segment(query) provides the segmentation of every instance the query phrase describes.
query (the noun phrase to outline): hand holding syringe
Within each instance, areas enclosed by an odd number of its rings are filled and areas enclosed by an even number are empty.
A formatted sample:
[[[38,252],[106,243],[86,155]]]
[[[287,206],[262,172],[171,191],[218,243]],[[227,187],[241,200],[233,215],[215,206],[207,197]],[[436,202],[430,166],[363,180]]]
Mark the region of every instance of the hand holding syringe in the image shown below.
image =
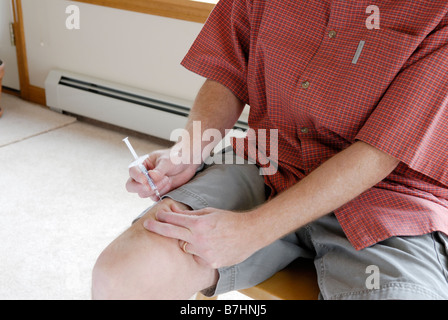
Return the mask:
[[[135,161],[130,164],[129,168],[136,166],[137,166],[140,170],[145,176],[148,182],[150,187],[161,201],[161,197],[159,192],[154,182],[150,176],[149,175],[148,171],[144,165],[143,164],[144,160],[148,158],[149,156],[147,155],[139,157],[138,156],[132,146],[128,140],[128,137],[122,140],[125,142],[133,156],[135,160]]]

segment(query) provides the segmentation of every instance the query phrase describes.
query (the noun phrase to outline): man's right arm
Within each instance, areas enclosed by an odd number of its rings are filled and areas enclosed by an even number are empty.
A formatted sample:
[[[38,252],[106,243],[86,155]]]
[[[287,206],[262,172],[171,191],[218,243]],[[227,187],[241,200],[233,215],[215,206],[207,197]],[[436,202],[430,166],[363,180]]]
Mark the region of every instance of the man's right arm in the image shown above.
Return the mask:
[[[159,191],[162,195],[188,182],[195,174],[197,169],[202,161],[202,152],[206,147],[209,148],[216,146],[220,141],[202,141],[203,132],[208,129],[216,129],[220,131],[222,137],[224,137],[226,129],[231,129],[239,118],[244,108],[244,103],[235,96],[231,90],[219,83],[211,80],[206,80],[199,92],[192,107],[187,124],[185,128],[185,135],[170,149],[153,152],[146,161],[145,164]],[[126,187],[129,192],[136,193],[141,197],[150,197],[155,200],[156,196],[149,186],[145,176],[136,168],[130,168],[130,179],[129,177]],[[189,150],[190,157],[190,161],[184,161],[180,164],[174,164],[171,160],[172,150]],[[199,130],[199,126],[193,126],[197,120],[200,124],[200,132],[193,132]]]

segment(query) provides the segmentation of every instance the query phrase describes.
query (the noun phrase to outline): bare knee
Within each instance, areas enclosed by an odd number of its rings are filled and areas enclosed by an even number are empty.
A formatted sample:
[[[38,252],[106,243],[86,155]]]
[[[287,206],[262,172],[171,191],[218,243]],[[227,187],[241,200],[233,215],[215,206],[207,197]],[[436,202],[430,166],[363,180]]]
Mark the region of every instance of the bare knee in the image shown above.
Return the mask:
[[[176,259],[175,249],[177,250],[173,240],[159,237],[144,230],[140,230],[137,228],[131,228],[111,243],[101,254],[98,258],[92,272],[92,298],[101,300],[108,299],[118,300],[127,299],[154,299],[161,298],[164,294],[164,284],[162,279],[167,279],[166,274],[172,272],[172,261]]]
[[[120,245],[124,249],[127,244],[122,242],[122,239],[118,238],[112,243],[101,253],[96,262],[92,272],[92,298],[98,300],[132,299],[132,296],[129,291],[132,284],[129,282],[133,280],[126,274],[130,272],[130,260],[133,258],[123,250],[120,249]]]
[[[134,231],[128,231],[108,246],[100,255],[92,271],[92,298],[98,300],[111,299],[115,300],[132,299],[163,299],[167,298],[176,299],[174,290],[172,296],[165,291],[168,285],[169,274],[174,271],[173,261],[177,259],[174,250],[178,249],[173,245],[167,245],[170,239],[153,239],[149,240],[145,243],[145,235]]]
[[[113,260],[109,253],[106,248],[106,250],[102,252],[96,262],[92,272],[92,298],[98,300],[114,299],[114,286],[115,288],[119,285],[113,283],[117,278],[118,274],[117,273],[116,267],[114,271]]]
[[[201,281],[211,281],[210,276],[216,273],[198,266],[191,255],[187,255],[179,248],[178,241],[153,234],[143,228],[142,223],[145,219],[154,217],[155,211],[149,213],[143,218],[110,244],[100,255],[93,269],[92,276],[92,299],[186,299],[208,284],[207,282],[201,283]],[[165,201],[163,205],[168,205],[173,202]]]

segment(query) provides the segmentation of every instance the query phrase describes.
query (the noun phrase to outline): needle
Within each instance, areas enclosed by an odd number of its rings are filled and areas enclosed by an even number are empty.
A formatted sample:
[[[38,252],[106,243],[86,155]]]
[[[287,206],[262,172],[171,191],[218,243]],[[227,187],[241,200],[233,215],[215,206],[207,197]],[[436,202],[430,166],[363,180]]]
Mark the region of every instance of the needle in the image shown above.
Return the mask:
[[[154,182],[150,176],[145,166],[142,164],[144,160],[148,157],[148,155],[140,157],[139,157],[130,143],[128,139],[128,137],[122,140],[124,141],[132,154],[135,160],[129,167],[131,167],[137,165],[142,173],[144,174],[148,182],[150,187],[155,193],[159,199],[161,201],[161,197],[159,192]]]

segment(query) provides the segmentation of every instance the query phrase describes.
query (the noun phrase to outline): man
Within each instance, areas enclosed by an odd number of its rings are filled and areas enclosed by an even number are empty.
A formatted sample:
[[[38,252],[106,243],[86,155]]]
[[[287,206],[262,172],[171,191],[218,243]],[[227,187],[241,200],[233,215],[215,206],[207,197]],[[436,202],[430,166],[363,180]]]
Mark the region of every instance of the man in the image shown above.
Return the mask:
[[[201,130],[231,128],[240,115],[245,104],[251,105],[249,124],[256,134],[260,129],[278,133],[277,143],[268,144],[266,152],[277,150],[278,171],[265,175],[253,164],[207,166],[203,171],[195,158],[175,166],[170,159],[170,149],[153,153],[146,164],[159,189],[167,197],[149,210],[101,254],[93,271],[93,298],[185,299],[199,291],[212,295],[258,284],[298,257],[314,258],[322,299],[448,299],[448,293],[448,165],[448,5],[446,1],[348,1],[332,0],[296,1],[223,0],[218,3],[182,64],[208,79],[198,94],[187,127],[191,139],[182,138],[176,147],[192,151],[195,143],[205,150],[207,143],[194,137],[194,121],[201,121]],[[126,188],[142,197],[155,197],[142,175],[133,169]],[[374,289],[366,287],[367,270],[374,265],[381,279]],[[246,147],[242,156],[250,158],[252,148]]]

